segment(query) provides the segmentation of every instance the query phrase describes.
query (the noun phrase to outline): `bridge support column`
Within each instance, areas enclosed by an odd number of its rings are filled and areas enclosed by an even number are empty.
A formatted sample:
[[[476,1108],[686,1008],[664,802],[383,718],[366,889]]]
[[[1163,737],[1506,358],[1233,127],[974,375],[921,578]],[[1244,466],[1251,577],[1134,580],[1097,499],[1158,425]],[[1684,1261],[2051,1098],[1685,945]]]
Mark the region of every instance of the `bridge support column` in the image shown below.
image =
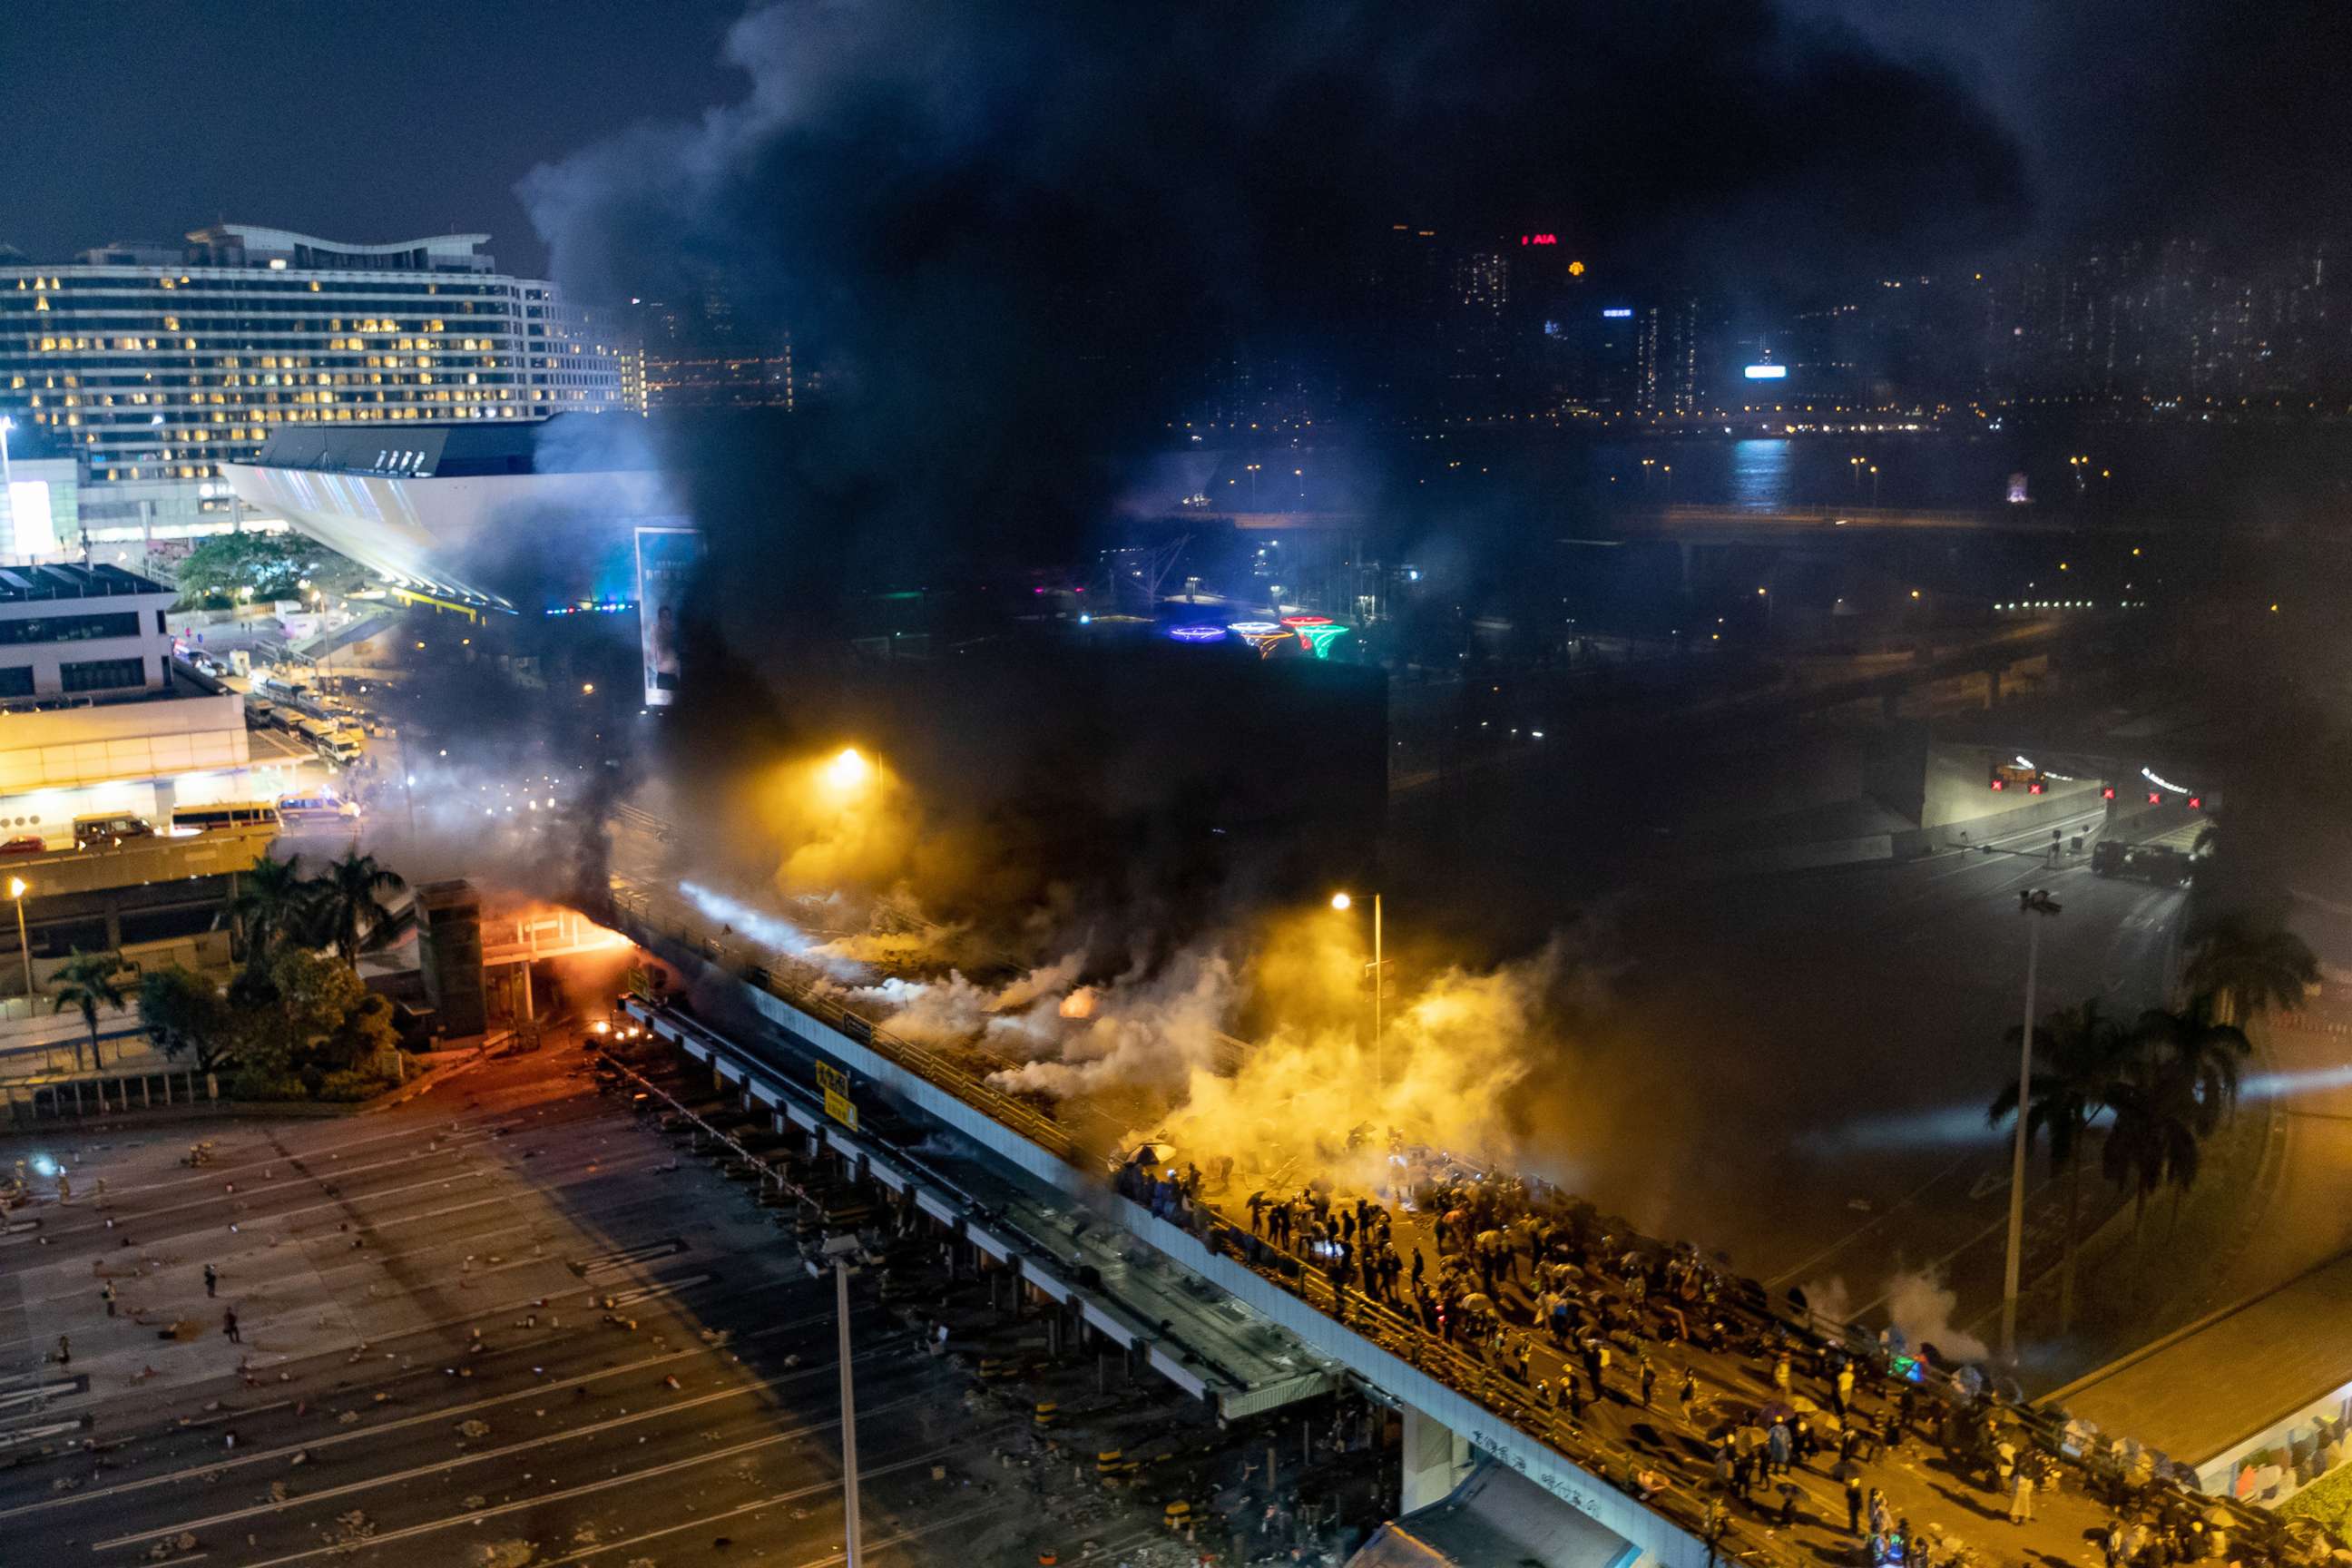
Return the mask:
[[[1401,1517],[1444,1500],[1468,1476],[1474,1465],[1470,1447],[1465,1439],[1441,1423],[1408,1405],[1403,1411],[1402,1468],[1402,1482],[1398,1511]]]
[[[1985,676],[1987,691],[1985,707],[1988,711],[2000,708],[2001,699],[2000,681],[2001,672],[1998,666],[1986,669]]]

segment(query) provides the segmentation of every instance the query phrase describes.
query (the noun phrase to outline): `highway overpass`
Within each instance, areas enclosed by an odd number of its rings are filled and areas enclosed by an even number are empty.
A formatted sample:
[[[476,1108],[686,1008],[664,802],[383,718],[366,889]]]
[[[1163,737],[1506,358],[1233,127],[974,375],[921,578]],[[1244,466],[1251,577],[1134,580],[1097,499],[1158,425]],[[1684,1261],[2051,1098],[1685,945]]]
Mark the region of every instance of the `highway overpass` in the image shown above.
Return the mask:
[[[1180,1223],[1114,1191],[1104,1157],[1118,1131],[1061,1118],[997,1091],[951,1054],[900,1039],[778,956],[710,923],[659,888],[616,879],[605,921],[688,977],[694,1012],[633,1000],[630,1010],[776,1124],[819,1138],[853,1174],[900,1195],[1042,1298],[1078,1312],[1087,1327],[1234,1417],[1271,1410],[1343,1380],[1402,1414],[1400,1515],[1432,1506],[1496,1467],[1525,1478],[1576,1525],[1571,1553],[1549,1560],[1612,1568],[1710,1568],[1704,1521],[1712,1486],[1704,1432],[1743,1420],[1775,1395],[1759,1347],[1783,1332],[1801,1346],[1841,1328],[1780,1318],[1755,1287],[1731,1280],[1702,1310],[1724,1331],[1649,1342],[1666,1369],[1656,1412],[1622,1396],[1571,1412],[1535,1397],[1528,1383],[1383,1302],[1341,1287],[1317,1263],[1279,1251],[1207,1205]],[[1778,1528],[1754,1510],[1734,1509],[1717,1553],[1774,1568],[1813,1568],[1825,1551],[1850,1550],[1833,1483],[1802,1470],[1811,1529]],[[2077,1471],[2044,1502],[2044,1522],[2003,1537],[2000,1562],[2030,1543],[2065,1562],[2104,1519],[2092,1477]],[[1869,1473],[1898,1510],[1957,1541],[1980,1528],[1983,1505],[1955,1500],[1912,1465],[1874,1465]],[[1679,1362],[1706,1390],[1696,1416],[1665,1413]],[[2003,1419],[2040,1427],[2053,1455],[2061,1447],[2046,1419],[2006,1406]],[[1538,1347],[1554,1376],[1559,1356]]]

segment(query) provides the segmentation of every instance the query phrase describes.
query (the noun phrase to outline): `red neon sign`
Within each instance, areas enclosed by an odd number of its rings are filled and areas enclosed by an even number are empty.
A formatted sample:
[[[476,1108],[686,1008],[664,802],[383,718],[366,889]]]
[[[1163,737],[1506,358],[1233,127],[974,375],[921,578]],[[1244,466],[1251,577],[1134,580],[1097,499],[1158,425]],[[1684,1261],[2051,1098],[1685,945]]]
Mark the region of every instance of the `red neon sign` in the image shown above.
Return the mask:
[[[1557,246],[1559,242],[1556,233],[1538,233],[1530,235],[1523,235],[1521,240],[1522,246]]]

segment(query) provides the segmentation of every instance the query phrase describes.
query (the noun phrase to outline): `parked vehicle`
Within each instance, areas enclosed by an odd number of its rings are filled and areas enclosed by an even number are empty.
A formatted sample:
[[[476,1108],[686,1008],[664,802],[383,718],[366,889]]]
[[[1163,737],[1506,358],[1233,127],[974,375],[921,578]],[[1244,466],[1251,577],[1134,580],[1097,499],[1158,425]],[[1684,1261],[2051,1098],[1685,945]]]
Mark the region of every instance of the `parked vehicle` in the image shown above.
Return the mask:
[[[100,813],[74,818],[73,828],[76,848],[80,849],[117,847],[126,842],[155,837],[153,826],[142,817],[127,813]]]

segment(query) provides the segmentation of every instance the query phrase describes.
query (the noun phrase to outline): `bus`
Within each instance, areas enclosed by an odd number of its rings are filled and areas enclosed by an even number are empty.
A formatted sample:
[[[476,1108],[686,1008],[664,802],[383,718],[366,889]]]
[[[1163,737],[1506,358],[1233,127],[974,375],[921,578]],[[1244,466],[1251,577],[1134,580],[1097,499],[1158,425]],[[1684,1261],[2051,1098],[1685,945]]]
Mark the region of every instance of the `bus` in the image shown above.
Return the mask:
[[[175,806],[172,813],[172,826],[175,834],[259,826],[278,828],[280,818],[277,806],[268,802],[247,802]]]
[[[144,819],[130,813],[116,812],[87,815],[74,818],[73,830],[76,849],[117,848],[128,841],[154,837],[154,828]]]

